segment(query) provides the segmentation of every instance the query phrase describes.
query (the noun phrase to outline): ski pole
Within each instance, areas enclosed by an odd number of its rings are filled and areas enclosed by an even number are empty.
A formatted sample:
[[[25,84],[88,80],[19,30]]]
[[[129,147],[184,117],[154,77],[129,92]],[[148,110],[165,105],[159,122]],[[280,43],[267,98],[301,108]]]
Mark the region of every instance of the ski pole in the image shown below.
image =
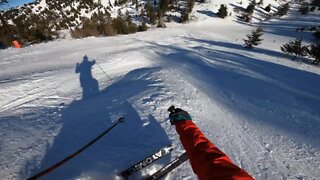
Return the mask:
[[[116,123],[115,123],[110,127],[106,130],[104,131],[94,139],[81,148],[77,151],[60,161],[48,168],[29,178],[26,180],[35,180],[53,171],[57,168],[64,164],[65,163],[78,155],[83,151],[89,147],[96,142],[105,135],[116,126],[120,123],[122,123],[124,122],[124,118],[122,117],[120,117]]]
[[[108,79],[112,80],[111,77],[107,75],[107,74],[97,62],[96,63],[96,64],[102,71]]]

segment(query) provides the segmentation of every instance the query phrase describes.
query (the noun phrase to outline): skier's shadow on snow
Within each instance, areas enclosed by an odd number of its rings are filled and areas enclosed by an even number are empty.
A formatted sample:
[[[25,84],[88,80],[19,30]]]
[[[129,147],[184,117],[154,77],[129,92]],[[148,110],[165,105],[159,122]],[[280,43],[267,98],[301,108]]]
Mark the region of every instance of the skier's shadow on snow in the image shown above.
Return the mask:
[[[95,95],[95,94],[99,93],[99,85],[97,80],[93,78],[91,68],[92,70],[92,66],[97,62],[95,60],[89,61],[87,55],[84,55],[83,59],[81,63],[77,63],[76,66],[75,72],[78,73],[80,73],[80,84],[82,88],[83,99],[85,99]]]
[[[150,74],[157,70],[157,68],[144,68],[130,72],[119,81],[111,85],[93,97],[88,98],[72,102],[62,113],[62,127],[59,133],[48,147],[47,151],[41,163],[39,168],[35,169],[30,175],[32,175],[51,166],[77,150],[90,141],[103,131],[112,125],[113,121],[115,121],[121,116],[125,116],[125,123],[121,123],[108,134],[92,146],[73,159],[63,165],[42,179],[74,179],[78,177],[91,177],[94,179],[114,179],[115,171],[120,171],[135,163],[165,145],[170,144],[170,140],[164,130],[152,115],[141,119],[138,113],[129,101],[130,98],[148,89],[156,81],[149,78]],[[170,160],[170,155],[165,158],[165,163]]]

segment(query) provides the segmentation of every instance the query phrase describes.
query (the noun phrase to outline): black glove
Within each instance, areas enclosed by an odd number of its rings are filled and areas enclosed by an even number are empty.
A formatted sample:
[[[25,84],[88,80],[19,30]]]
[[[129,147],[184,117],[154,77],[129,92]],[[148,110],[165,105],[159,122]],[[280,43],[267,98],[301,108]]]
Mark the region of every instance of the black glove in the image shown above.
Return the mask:
[[[167,110],[170,112],[169,117],[171,124],[173,125],[178,122],[188,120],[192,120],[192,119],[188,112],[183,110],[179,108],[174,108],[176,107],[172,106]]]

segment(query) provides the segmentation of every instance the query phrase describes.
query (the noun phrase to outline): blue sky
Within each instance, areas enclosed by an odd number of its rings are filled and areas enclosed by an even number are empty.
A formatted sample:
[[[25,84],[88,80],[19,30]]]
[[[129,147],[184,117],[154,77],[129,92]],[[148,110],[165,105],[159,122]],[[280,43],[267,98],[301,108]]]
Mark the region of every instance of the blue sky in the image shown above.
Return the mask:
[[[9,8],[18,6],[28,3],[35,1],[36,0],[7,0],[8,2],[8,4],[4,4],[1,8],[2,9],[7,9]]]

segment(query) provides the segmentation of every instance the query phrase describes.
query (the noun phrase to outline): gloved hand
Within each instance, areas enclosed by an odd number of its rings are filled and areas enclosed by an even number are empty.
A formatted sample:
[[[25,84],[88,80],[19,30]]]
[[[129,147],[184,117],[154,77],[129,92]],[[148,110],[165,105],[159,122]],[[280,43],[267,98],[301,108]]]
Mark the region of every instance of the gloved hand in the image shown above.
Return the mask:
[[[167,110],[170,112],[169,117],[171,124],[174,125],[175,123],[187,120],[192,120],[192,119],[188,112],[183,110],[179,108],[174,108],[176,107],[172,106]]]

